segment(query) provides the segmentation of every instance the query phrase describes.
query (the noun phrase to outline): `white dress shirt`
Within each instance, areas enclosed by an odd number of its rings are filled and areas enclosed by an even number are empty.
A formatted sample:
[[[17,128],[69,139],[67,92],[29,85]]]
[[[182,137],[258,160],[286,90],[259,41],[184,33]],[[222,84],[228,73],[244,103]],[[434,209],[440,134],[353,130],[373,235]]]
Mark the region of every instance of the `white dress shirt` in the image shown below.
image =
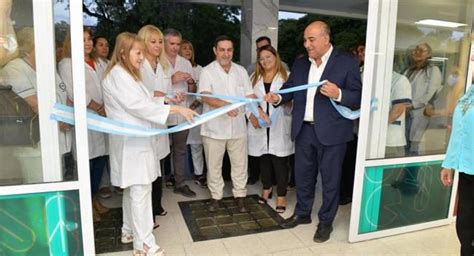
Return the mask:
[[[329,58],[333,50],[332,44],[329,49],[321,58],[322,63],[318,66],[313,58],[309,58],[311,65],[308,77],[308,83],[315,83],[319,82],[323,73]],[[307,91],[304,121],[313,122],[314,120],[314,99],[317,89],[315,88],[309,88]]]

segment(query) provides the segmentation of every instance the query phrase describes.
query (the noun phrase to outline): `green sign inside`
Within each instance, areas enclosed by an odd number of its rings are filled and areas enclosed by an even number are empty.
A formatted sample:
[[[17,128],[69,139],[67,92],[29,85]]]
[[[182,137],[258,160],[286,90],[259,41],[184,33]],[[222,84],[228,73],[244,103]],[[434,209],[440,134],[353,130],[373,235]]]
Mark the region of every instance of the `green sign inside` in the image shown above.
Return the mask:
[[[440,179],[441,161],[436,161],[432,162],[428,162],[379,166],[366,168],[364,178],[359,227],[359,234],[418,224],[447,218],[448,214],[451,192],[451,188],[446,188],[442,186]]]
[[[32,194],[5,196],[0,196],[0,255],[82,255],[82,242],[80,224],[80,218],[79,199],[77,191],[69,191],[65,192],[52,192]]]

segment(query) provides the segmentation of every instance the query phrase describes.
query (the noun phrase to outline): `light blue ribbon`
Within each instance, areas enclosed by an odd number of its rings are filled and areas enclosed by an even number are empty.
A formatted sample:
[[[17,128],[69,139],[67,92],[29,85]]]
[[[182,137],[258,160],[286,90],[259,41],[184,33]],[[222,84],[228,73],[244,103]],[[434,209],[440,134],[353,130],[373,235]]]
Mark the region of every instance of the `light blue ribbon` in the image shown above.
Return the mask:
[[[182,131],[194,127],[242,106],[247,106],[250,112],[259,119],[259,124],[263,127],[270,126],[258,115],[257,104],[264,100],[260,98],[250,98],[224,95],[193,93],[187,93],[187,95],[215,98],[229,101],[231,104],[221,107],[205,113],[194,119],[192,123],[184,122],[171,128],[163,129],[141,127],[137,125],[126,123],[101,116],[92,112],[87,111],[87,127],[92,130],[110,134],[128,136],[149,136],[160,135]],[[74,108],[63,104],[55,103],[50,119],[74,125]],[[331,98],[331,103],[340,114],[344,117],[352,120],[357,119],[360,115],[360,110],[353,111],[347,107],[337,104]],[[311,88],[317,88],[326,83],[326,80],[320,82],[297,86],[281,90],[274,91],[273,93],[280,94],[290,93]],[[277,108],[272,114],[270,118],[272,124],[275,123],[280,111]],[[377,102],[374,98],[371,103],[371,110],[374,111],[377,109]]]

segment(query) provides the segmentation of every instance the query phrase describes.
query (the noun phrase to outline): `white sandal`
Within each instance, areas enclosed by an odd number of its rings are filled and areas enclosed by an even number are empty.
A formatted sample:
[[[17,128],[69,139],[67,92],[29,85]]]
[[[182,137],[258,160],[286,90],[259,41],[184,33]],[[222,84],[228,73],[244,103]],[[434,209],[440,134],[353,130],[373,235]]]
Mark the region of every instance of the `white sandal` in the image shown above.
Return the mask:
[[[147,249],[146,250],[146,256],[166,256],[165,252],[162,248],[157,245],[153,245],[153,246]]]
[[[122,233],[121,236],[121,243],[126,244],[132,243],[134,238],[135,237],[131,234],[127,233]]]

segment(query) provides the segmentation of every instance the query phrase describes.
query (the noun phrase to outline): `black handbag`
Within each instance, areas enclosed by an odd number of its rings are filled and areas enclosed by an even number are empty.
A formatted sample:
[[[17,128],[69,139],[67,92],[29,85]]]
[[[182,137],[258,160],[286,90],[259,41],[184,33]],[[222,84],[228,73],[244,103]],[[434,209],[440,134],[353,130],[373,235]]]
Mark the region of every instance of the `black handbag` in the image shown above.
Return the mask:
[[[39,126],[39,121],[38,114],[34,112],[28,103],[22,98],[12,91],[12,88],[9,84],[8,86],[0,85],[0,146],[34,146],[40,141]]]

